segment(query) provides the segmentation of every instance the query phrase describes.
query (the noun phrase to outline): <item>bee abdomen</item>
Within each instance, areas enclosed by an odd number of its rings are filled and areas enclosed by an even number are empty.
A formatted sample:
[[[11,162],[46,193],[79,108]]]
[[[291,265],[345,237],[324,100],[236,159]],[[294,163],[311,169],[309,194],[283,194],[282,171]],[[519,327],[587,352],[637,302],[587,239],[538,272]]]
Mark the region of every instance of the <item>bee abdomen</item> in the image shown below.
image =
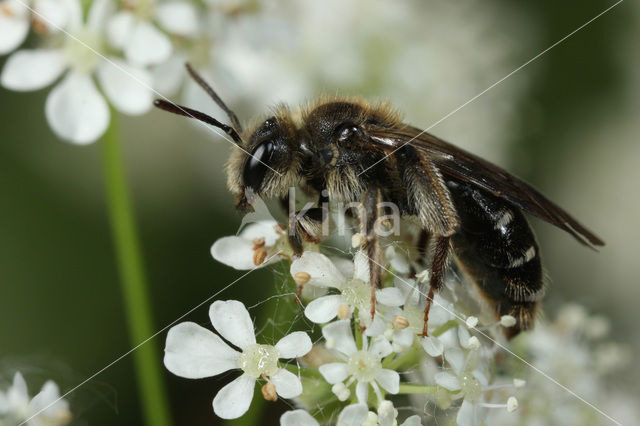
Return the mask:
[[[488,301],[497,316],[510,315],[516,318],[517,322],[515,326],[504,330],[508,337],[512,337],[522,330],[532,327],[538,303],[544,294],[543,276],[538,247],[532,231],[525,217],[519,209],[498,198],[458,181],[448,181],[448,186],[454,201],[460,220],[460,226],[453,238],[453,245],[457,260],[461,267],[471,278]]]

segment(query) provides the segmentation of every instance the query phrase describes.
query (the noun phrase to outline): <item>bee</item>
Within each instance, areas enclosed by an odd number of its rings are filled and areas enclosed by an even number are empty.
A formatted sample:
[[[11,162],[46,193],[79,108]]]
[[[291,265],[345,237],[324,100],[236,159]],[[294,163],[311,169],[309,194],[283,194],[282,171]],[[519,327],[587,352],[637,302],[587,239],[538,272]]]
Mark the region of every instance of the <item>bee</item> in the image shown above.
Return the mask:
[[[397,205],[402,217],[412,219],[421,229],[417,250],[430,260],[429,289],[426,302],[422,335],[427,335],[428,314],[435,294],[441,287],[451,259],[466,273],[497,316],[510,315],[516,318],[516,326],[503,329],[508,339],[531,327],[544,292],[543,275],[539,247],[523,211],[544,220],[569,233],[581,243],[591,247],[605,245],[602,240],[531,186],[496,165],[403,122],[399,114],[386,104],[371,104],[356,98],[323,98],[295,112],[284,106],[278,107],[273,114],[245,132],[236,115],[204,80],[187,64],[187,71],[228,116],[231,125],[224,124],[206,114],[162,100],[156,100],[155,105],[163,110],[200,120],[221,129],[230,136],[235,145],[227,166],[228,187],[235,196],[237,209],[247,208],[247,192],[265,198],[278,198],[286,205],[289,187],[299,187],[317,198],[317,204],[303,213],[289,212],[289,242],[296,256],[302,253],[304,240],[321,241],[320,228],[327,216],[326,205],[330,202],[360,203],[360,232],[369,261],[372,296],[372,317],[375,313],[375,289],[381,286],[383,260],[375,223],[384,212],[379,207],[383,201]]]

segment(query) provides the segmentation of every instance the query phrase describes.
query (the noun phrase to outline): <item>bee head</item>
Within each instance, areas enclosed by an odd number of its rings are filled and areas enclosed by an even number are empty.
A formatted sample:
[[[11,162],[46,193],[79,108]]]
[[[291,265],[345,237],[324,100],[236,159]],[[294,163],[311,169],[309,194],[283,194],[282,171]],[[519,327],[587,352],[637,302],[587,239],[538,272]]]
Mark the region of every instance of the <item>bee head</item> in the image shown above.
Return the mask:
[[[269,198],[282,196],[286,194],[290,186],[294,186],[297,182],[299,163],[296,153],[296,130],[287,111],[268,118],[260,123],[255,129],[247,134],[244,143],[234,148],[227,166],[227,179],[228,187],[237,197],[237,207],[241,209],[246,208],[248,194]]]

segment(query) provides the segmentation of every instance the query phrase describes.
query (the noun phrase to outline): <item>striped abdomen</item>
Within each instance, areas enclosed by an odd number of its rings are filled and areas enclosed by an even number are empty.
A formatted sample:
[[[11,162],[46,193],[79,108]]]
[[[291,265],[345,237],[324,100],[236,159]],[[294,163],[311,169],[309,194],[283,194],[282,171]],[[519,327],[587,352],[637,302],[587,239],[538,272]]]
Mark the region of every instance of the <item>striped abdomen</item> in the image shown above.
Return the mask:
[[[509,338],[532,326],[538,302],[544,294],[543,277],[538,247],[531,229],[525,217],[519,209],[504,201],[479,189],[458,181],[450,181],[446,183],[450,191],[460,219],[460,226],[453,238],[453,246],[457,260],[461,267],[472,279],[489,302],[497,316],[512,315],[518,320],[516,326],[504,330]]]

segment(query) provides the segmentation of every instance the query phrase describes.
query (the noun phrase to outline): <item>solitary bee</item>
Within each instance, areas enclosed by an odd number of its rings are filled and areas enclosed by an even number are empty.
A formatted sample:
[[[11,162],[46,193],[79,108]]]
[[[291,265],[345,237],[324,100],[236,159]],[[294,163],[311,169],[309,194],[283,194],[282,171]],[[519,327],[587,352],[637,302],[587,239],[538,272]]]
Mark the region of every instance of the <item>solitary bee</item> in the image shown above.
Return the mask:
[[[203,79],[187,64],[187,71],[194,79],[228,115],[231,125],[224,124],[206,114],[161,100],[154,103],[163,110],[197,119],[221,129],[231,137],[235,145],[227,167],[228,187],[236,195],[239,210],[247,207],[247,193],[267,198],[279,197],[286,205],[289,187],[300,187],[317,198],[317,205],[301,214],[289,212],[289,241],[296,255],[302,254],[302,240],[320,241],[320,227],[327,216],[326,207],[329,201],[361,202],[360,227],[369,261],[372,292],[372,316],[375,308],[375,289],[381,286],[381,252],[374,225],[383,212],[377,207],[383,202],[395,203],[403,218],[411,218],[420,225],[419,251],[426,254],[430,248],[430,286],[425,309],[423,335],[427,334],[428,315],[435,291],[440,290],[451,254],[459,266],[472,279],[497,316],[510,315],[516,318],[517,325],[504,330],[509,338],[532,326],[538,304],[544,293],[543,276],[539,251],[534,235],[523,213],[525,211],[568,232],[581,243],[592,247],[605,245],[603,241],[528,184],[489,162],[401,121],[399,115],[386,104],[372,105],[360,99],[344,98],[324,98],[294,113],[284,106],[250,131],[244,132],[237,117]]]

